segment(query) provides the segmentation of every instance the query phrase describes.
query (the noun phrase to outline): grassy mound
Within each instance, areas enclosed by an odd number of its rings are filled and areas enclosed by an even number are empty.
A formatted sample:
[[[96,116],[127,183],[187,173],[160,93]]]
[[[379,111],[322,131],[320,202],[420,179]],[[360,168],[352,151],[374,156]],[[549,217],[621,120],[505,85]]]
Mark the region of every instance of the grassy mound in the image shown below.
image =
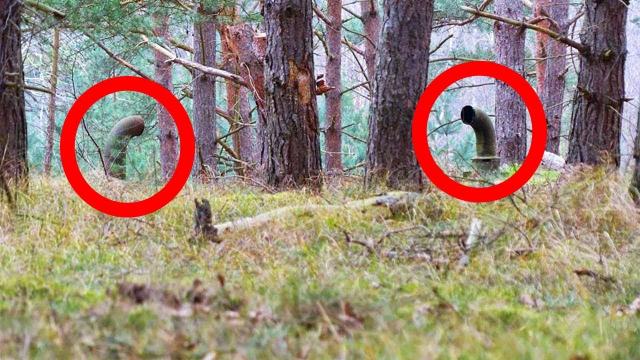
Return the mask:
[[[637,315],[640,291],[640,214],[629,197],[624,180],[600,170],[582,169],[560,176],[541,176],[511,199],[480,205],[462,203],[433,190],[421,196],[413,207],[401,209],[329,210],[295,212],[261,227],[225,234],[222,244],[202,243],[192,240],[194,199],[209,199],[217,223],[232,220],[291,205],[340,204],[373,196],[347,180],[338,185],[328,185],[321,195],[302,191],[273,194],[240,185],[188,186],[176,200],[159,212],[140,219],[115,219],[95,212],[74,194],[65,179],[33,179],[28,193],[20,194],[16,212],[0,205],[0,352],[10,357],[72,358],[87,357],[141,358],[158,357],[193,358],[533,358],[640,358],[640,324]]]

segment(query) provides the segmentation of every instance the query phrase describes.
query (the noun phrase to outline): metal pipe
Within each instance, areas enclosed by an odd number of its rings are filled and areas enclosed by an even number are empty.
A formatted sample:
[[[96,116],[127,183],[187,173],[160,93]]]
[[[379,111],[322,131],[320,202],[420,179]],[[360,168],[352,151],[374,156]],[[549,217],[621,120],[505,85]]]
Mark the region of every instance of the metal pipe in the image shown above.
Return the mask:
[[[110,176],[121,179],[126,179],[126,167],[127,147],[131,138],[139,136],[143,133],[145,126],[143,118],[139,116],[130,116],[122,119],[116,123],[110,132],[105,147],[105,157],[107,172]]]
[[[499,168],[500,164],[500,159],[497,155],[497,148],[495,131],[493,123],[487,114],[481,110],[468,105],[462,108],[461,117],[463,123],[472,127],[474,131],[476,140],[476,156],[473,160],[474,164],[481,170],[495,170]]]

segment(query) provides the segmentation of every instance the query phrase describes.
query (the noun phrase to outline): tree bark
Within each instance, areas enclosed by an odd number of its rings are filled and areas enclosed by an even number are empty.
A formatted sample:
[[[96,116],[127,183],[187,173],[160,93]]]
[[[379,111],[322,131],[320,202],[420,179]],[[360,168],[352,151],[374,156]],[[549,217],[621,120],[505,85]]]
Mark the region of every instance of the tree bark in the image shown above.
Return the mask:
[[[498,81],[496,87],[496,124],[495,128],[498,148],[498,154],[503,164],[518,163],[524,161],[527,151],[526,114],[525,104],[518,94],[508,84]],[[523,29],[499,22],[494,23],[496,61],[512,69],[525,77],[524,63],[525,55],[525,33]],[[495,0],[494,7],[496,15],[517,19],[523,19],[523,5],[521,1],[503,0]]]
[[[566,59],[567,46],[560,42],[550,39],[547,35],[537,32],[538,46],[537,56],[543,60],[538,60],[538,90],[546,112],[548,125],[548,137],[546,150],[559,155],[561,132],[561,123],[564,107],[565,78],[567,58]],[[552,3],[547,0],[539,0],[536,4],[537,16],[547,16],[554,22],[545,21],[539,25],[548,27],[557,32],[566,36],[568,31],[569,2],[565,0],[556,1]]]
[[[624,76],[626,56],[626,25],[628,5],[619,0],[586,0],[583,30],[580,35],[581,41],[588,49],[581,56],[580,68],[572,118],[568,158],[568,163],[583,163],[593,165],[609,164],[616,167],[620,166],[620,151],[621,117],[625,100],[625,81]]]
[[[231,81],[226,81],[227,111],[232,117],[229,131],[233,133],[232,138],[235,151],[239,156],[243,163],[236,166],[236,173],[244,178],[250,178],[254,176],[254,169],[257,159],[254,131],[254,127],[250,126],[251,120],[251,107],[249,103],[249,88],[242,87]],[[223,62],[226,69],[237,74],[244,74],[243,78],[247,84],[252,84],[252,78],[246,70],[240,65],[238,48],[251,49],[250,56],[254,56],[252,47],[253,31],[249,28],[246,36],[234,37],[231,29],[244,28],[242,23],[239,26],[236,6],[227,6],[224,11],[224,16],[230,19],[231,25],[221,25],[220,31],[222,42]],[[242,41],[241,45],[233,42]],[[260,66],[260,71],[263,72],[263,66]]]
[[[403,189],[414,189],[422,187],[422,172],[416,160],[411,138],[411,126],[415,107],[428,82],[429,55],[433,16],[433,0],[387,0],[384,6],[384,26],[378,46],[379,50],[375,74],[373,97],[371,104],[365,181],[368,185],[383,179],[390,188]]]
[[[634,152],[633,157],[635,162],[634,167],[634,171],[632,177],[631,187],[632,195],[636,204],[636,205],[640,206],[640,110],[638,113],[636,133]]]
[[[24,81],[21,46],[21,32],[20,28],[22,4],[21,0],[5,0],[0,5],[0,181],[7,192],[7,183],[19,183],[26,182],[28,175],[27,150],[27,128],[23,87]]]
[[[178,140],[176,127],[171,116],[165,108],[161,104],[157,104],[156,108],[159,132],[160,148],[160,158],[163,177],[166,179],[172,176],[177,163],[178,151]],[[155,57],[155,80],[170,91],[173,91],[172,72],[172,64],[167,62],[170,58],[158,51],[154,51]],[[169,37],[169,25],[167,15],[154,14],[155,27],[154,32],[155,36],[168,41]]]
[[[239,125],[243,127],[234,138],[234,142],[237,144],[238,152],[240,155],[242,160],[250,164],[249,167],[245,168],[245,176],[252,177],[253,175],[250,170],[259,162],[258,154],[259,148],[257,145],[255,126],[250,124],[252,123],[251,116],[252,108],[249,100],[250,92],[248,88],[244,87],[239,88],[237,109],[239,114],[238,118],[241,123]]]
[[[381,21],[378,9],[377,0],[362,0],[360,4],[361,15],[364,27],[364,34],[366,35],[364,56],[367,69],[367,74],[369,82],[374,82],[375,74],[377,47],[380,34],[380,21]],[[374,84],[370,84],[371,89]]]
[[[240,152],[242,160],[256,165],[260,163],[260,147],[256,143],[256,139],[263,139],[263,130],[266,125],[266,105],[264,63],[266,51],[266,37],[262,34],[256,33],[249,24],[244,23],[230,26],[221,27],[221,35],[230,52],[234,55],[240,74],[249,87],[254,99],[258,116],[258,123],[253,127],[246,127],[238,133],[237,141],[240,145]],[[239,94],[239,104],[240,117],[245,125],[251,122],[251,107],[248,101],[249,95],[247,88],[242,87]],[[258,170],[254,165],[254,171]]]
[[[266,0],[264,10],[267,38],[267,51],[265,69],[266,111],[267,115],[261,159],[268,185],[279,188],[309,185],[313,187],[320,187],[321,162],[315,86],[312,28],[312,0]]]
[[[60,31],[58,27],[54,27],[53,34],[51,65],[50,92],[51,90],[48,107],[48,121],[46,131],[46,146],[44,156],[44,162],[43,166],[45,175],[49,176],[51,172],[52,162],[52,158],[54,143],[54,138],[56,115],[57,90],[59,61],[60,37]]]
[[[535,54],[537,59],[536,62],[536,81],[538,94],[542,94],[544,88],[547,62],[547,45],[549,41],[549,37],[547,35],[540,32],[535,32]],[[544,17],[549,8],[550,0],[536,0],[534,6],[534,18]],[[550,24],[549,20],[544,20],[536,24],[542,27],[548,28]]]
[[[194,130],[196,138],[196,155],[194,173],[199,180],[206,182],[214,179],[216,171],[216,98],[215,85],[216,77],[195,70],[194,74],[193,87],[193,100]],[[194,24],[194,60],[206,66],[216,67],[216,19],[212,12],[205,8],[202,1],[198,1],[195,6],[197,15]]]
[[[328,17],[332,24],[327,24],[327,34],[326,38],[329,52],[326,69],[326,80],[329,86],[336,88],[326,93],[326,126],[325,139],[326,149],[325,153],[326,159],[326,169],[329,174],[341,174],[343,169],[342,162],[342,111],[341,107],[342,101],[341,89],[342,79],[341,75],[342,63],[341,45],[342,37],[342,0],[328,0]]]

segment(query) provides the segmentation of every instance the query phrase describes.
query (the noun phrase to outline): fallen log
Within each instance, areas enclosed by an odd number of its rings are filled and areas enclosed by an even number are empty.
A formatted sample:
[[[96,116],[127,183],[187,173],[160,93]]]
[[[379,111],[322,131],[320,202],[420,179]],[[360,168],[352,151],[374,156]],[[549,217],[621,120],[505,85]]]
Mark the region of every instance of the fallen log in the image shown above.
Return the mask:
[[[261,226],[290,215],[297,214],[310,214],[321,211],[332,210],[342,210],[346,209],[355,210],[359,210],[371,207],[387,207],[394,214],[406,211],[410,209],[420,197],[420,193],[408,192],[392,192],[366,199],[353,201],[340,205],[308,205],[288,206],[270,211],[254,216],[231,221],[215,225],[218,236],[231,232],[245,230]]]

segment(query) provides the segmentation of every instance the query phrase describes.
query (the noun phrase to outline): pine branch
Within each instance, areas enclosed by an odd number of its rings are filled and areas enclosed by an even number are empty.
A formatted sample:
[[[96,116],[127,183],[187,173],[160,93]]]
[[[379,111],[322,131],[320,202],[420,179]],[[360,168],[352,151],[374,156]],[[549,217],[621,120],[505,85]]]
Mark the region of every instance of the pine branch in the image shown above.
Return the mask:
[[[563,35],[546,28],[521,21],[496,15],[473,8],[465,6],[461,6],[461,9],[474,15],[505,23],[513,26],[522,27],[542,33],[556,40],[557,41],[574,48],[583,54],[588,53],[589,49],[581,43],[573,40]]]

